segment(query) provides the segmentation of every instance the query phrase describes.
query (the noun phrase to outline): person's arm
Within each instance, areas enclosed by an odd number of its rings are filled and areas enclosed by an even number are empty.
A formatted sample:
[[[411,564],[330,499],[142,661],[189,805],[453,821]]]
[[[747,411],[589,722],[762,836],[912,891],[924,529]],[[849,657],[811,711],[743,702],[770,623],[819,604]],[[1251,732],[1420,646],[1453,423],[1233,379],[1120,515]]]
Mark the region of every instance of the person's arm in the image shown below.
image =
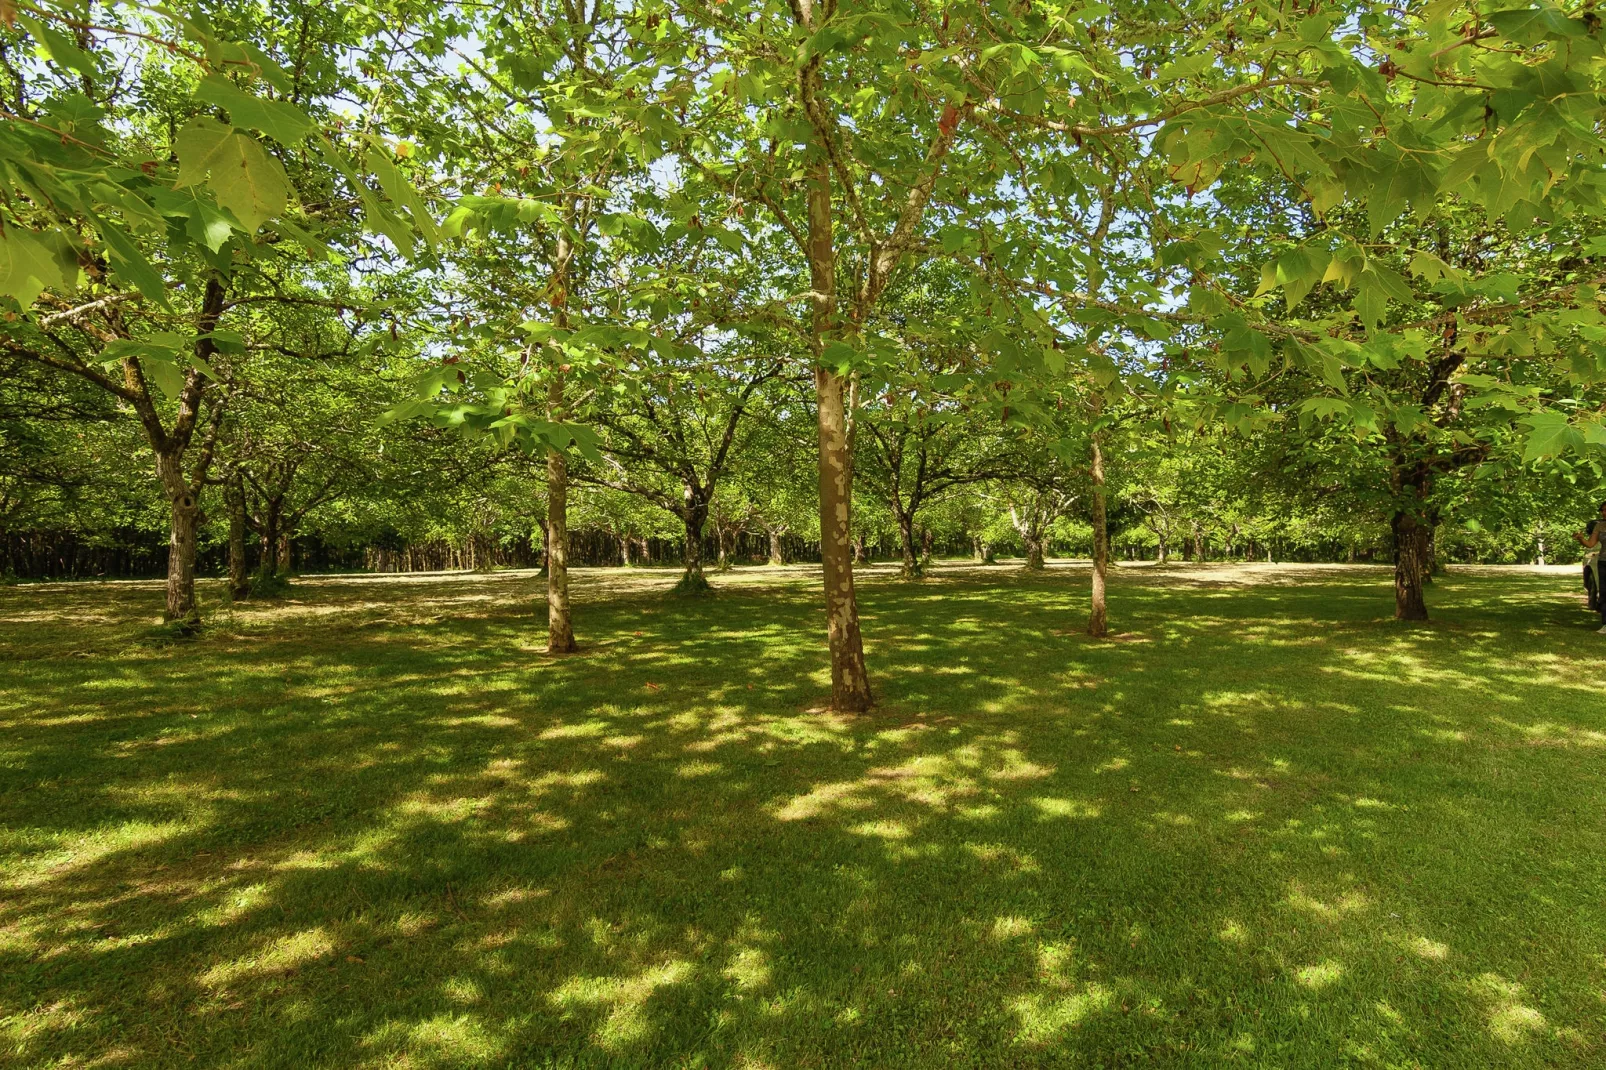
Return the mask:
[[[1588,531],[1575,533],[1573,537],[1584,547],[1592,549],[1598,546],[1600,538],[1600,524],[1596,523],[1591,525]]]

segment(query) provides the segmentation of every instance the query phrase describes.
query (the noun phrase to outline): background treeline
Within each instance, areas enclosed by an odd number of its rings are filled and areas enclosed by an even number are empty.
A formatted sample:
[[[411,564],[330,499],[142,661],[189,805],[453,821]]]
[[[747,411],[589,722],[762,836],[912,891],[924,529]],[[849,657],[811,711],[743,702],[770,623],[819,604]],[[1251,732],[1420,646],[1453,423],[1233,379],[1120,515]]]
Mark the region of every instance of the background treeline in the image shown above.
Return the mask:
[[[544,471],[533,461],[414,426],[377,423],[404,387],[377,376],[325,384],[328,419],[307,422],[306,397],[296,394],[297,426],[272,398],[238,412],[257,417],[230,464],[242,476],[248,570],[282,565],[292,572],[396,572],[540,567],[544,560]],[[1293,458],[1274,435],[1166,436],[1135,430],[1115,433],[1109,451],[1111,554],[1116,560],[1390,562],[1394,551],[1387,517],[1358,508],[1341,482],[1325,483],[1310,461]],[[24,376],[5,376],[0,384],[0,570],[9,580],[163,576],[167,569],[167,513],[149,477],[150,453],[136,429],[110,412],[84,412],[70,397],[26,398],[35,385]],[[853,523],[860,560],[904,562],[900,512],[908,516],[914,573],[926,559],[1028,558],[1034,540],[1046,557],[1089,558],[1094,548],[1085,473],[1066,470],[1055,495],[1040,494],[1026,456],[1010,456],[1010,439],[977,415],[948,426],[922,457],[878,448],[901,425],[896,411],[867,406],[854,458],[860,480]],[[812,415],[779,383],[744,414],[726,476],[714,489],[699,554],[709,564],[819,561],[809,442]],[[1513,484],[1457,486],[1433,535],[1438,563],[1575,562],[1582,551],[1570,537],[1596,509],[1591,487],[1553,473]],[[591,481],[608,479],[606,468],[581,462],[570,504],[569,559],[578,566],[683,565],[686,536],[682,520],[654,499]],[[229,509],[221,492],[208,498],[197,563],[203,575],[228,571]],[[935,486],[909,512],[910,484],[918,477]],[[899,504],[893,505],[893,475],[901,475]]]

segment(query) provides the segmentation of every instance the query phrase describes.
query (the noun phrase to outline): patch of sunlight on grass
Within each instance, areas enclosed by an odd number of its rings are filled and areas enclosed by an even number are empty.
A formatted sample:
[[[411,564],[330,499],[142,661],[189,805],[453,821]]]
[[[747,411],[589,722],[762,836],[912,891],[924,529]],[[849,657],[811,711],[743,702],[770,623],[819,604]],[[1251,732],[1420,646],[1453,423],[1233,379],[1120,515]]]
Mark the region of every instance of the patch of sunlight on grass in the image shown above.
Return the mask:
[[[774,811],[774,816],[780,821],[799,821],[819,816],[831,809],[863,810],[873,805],[870,800],[857,793],[860,786],[857,782],[839,782],[819,786],[807,793],[796,797]]]
[[[214,927],[232,924],[267,903],[269,899],[269,887],[263,884],[255,884],[239,888],[230,893],[224,901],[198,911],[193,916],[194,923],[204,926]]]
[[[1010,915],[996,918],[992,927],[991,934],[993,939],[999,941],[1005,941],[1022,937],[1031,934],[1035,929],[1035,924],[1027,918]]]
[[[1448,945],[1422,937],[1417,937],[1411,941],[1410,947],[1418,956],[1426,959],[1440,961],[1444,960],[1448,957],[1449,951]]]
[[[444,800],[431,799],[422,795],[415,795],[402,801],[395,809],[398,814],[413,817],[423,817],[445,823],[465,821],[473,817],[478,811],[494,806],[495,796],[467,796]]]
[[[209,989],[223,987],[245,978],[287,972],[333,952],[336,944],[321,926],[278,938],[254,954],[216,965],[202,973],[197,980]]]
[[[579,977],[565,982],[547,997],[552,1004],[567,1013],[598,1008],[606,1010],[605,1018],[592,1034],[595,1043],[611,1053],[618,1053],[644,1039],[650,1028],[646,1004],[659,988],[686,983],[696,971],[691,962],[674,960],[663,965],[646,969],[632,976],[620,977],[613,976]]]
[[[1228,919],[1217,933],[1218,939],[1234,943],[1245,943],[1248,938],[1248,930],[1236,920]]]
[[[559,724],[546,729],[539,734],[537,738],[548,741],[570,739],[582,739],[603,737],[609,733],[612,726],[607,720],[591,720],[568,724]]]
[[[853,826],[848,830],[857,835],[888,840],[907,840],[913,832],[904,822],[893,820],[882,820],[873,822],[865,822]]]
[[[444,996],[453,1003],[468,1005],[480,1002],[485,996],[479,983],[472,978],[462,977],[452,977],[443,982],[441,989]]]
[[[1296,882],[1285,902],[1296,909],[1325,918],[1334,918],[1362,913],[1371,907],[1371,900],[1363,892],[1353,891],[1345,893],[1331,903],[1323,901],[1308,894]]]
[[[158,822],[132,821],[120,824],[102,826],[89,832],[49,833],[40,838],[59,845],[54,849],[23,860],[9,860],[3,884],[10,889],[25,889],[48,883],[69,874],[95,865],[120,852],[141,850],[195,831],[204,826],[195,821],[176,821]]]
[[[1061,996],[1037,993],[1021,996],[1010,1001],[1009,1006],[1018,1019],[1018,1029],[1014,1038],[1017,1044],[1042,1045],[1054,1040],[1095,1014],[1109,1009],[1114,1003],[1114,992],[1105,985],[1090,982],[1082,992],[1073,995]]]
[[[506,1046],[504,1041],[492,1035],[484,1023],[466,1015],[439,1014],[415,1024],[408,1033],[413,1042],[440,1052],[443,1056],[458,1064],[471,1060],[483,1061],[497,1058],[503,1054]]]
[[[1340,981],[1346,972],[1343,965],[1331,960],[1303,967],[1296,971],[1296,979],[1301,986],[1314,990],[1322,990]]]
[[[964,849],[982,863],[1001,863],[1005,868],[1018,873],[1038,873],[1041,868],[1035,858],[1030,854],[1007,845],[990,843],[965,843]]]
[[[1129,759],[1123,757],[1119,757],[1108,760],[1095,768],[1095,772],[1117,772],[1125,769],[1129,767],[1130,763]]]
[[[683,779],[691,779],[715,774],[721,771],[723,767],[720,763],[704,761],[692,761],[683,763],[676,768],[676,776]]]
[[[760,948],[748,947],[737,951],[722,972],[723,976],[732,982],[735,987],[744,992],[751,992],[767,986],[771,979],[771,970],[767,953]]]
[[[1083,819],[1098,818],[1102,812],[1101,808],[1096,804],[1082,800],[1052,797],[1037,797],[1030,800],[1033,806],[1037,808],[1046,819],[1054,818]]]
[[[1521,1043],[1546,1027],[1546,1019],[1538,1010],[1521,1002],[1522,986],[1505,980],[1497,974],[1485,972],[1470,984],[1472,991],[1488,1003],[1487,1021],[1490,1032],[1499,1040],[1509,1045]]]

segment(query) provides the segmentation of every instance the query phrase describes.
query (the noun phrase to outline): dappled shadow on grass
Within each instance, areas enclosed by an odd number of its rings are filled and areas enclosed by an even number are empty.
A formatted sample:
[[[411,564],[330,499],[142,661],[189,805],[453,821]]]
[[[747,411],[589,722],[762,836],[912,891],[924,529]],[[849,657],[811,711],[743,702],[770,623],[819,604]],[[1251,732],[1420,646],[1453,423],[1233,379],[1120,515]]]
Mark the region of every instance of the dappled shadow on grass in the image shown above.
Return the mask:
[[[1597,1065],[1600,1057],[1602,914],[1600,649],[1571,593],[1550,576],[1449,576],[1434,588],[1435,623],[1415,628],[1388,621],[1388,578],[1375,570],[1226,588],[1155,570],[1121,570],[1114,600],[1120,644],[1083,638],[1084,576],[1076,567],[1002,578],[952,569],[917,587],[871,571],[862,592],[879,711],[857,719],[817,711],[826,684],[810,570],[736,570],[706,602],[662,598],[674,575],[621,576],[582,592],[580,657],[545,658],[533,576],[443,577],[436,582],[321,581],[270,613],[221,623],[198,643],[173,647],[124,642],[149,593],[104,586],[75,606],[0,604],[0,639],[25,638],[29,656],[0,668],[0,1035],[26,1065],[67,1057],[133,1064],[406,1065],[1023,1065],[1151,1059],[1189,1064]]]

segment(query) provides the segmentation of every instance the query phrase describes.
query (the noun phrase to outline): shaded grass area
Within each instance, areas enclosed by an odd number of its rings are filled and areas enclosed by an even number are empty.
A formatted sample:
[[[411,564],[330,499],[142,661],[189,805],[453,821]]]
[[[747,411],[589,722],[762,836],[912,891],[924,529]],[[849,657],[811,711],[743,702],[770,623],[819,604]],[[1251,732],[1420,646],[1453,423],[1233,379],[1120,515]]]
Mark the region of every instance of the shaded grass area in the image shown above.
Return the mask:
[[[821,613],[808,569],[744,569],[715,577],[715,599],[666,598],[674,572],[579,574],[581,656],[546,658],[537,579],[528,574],[300,581],[285,603],[221,615],[199,642],[165,643],[148,628],[160,592],[137,583],[0,589],[0,1059],[13,1065],[466,1066],[1598,1066],[1606,1062],[1605,641],[1566,576],[1492,570],[1452,573],[1432,590],[1433,624],[1399,626],[1381,569],[1123,569],[1112,598],[1117,640],[1083,639],[1085,572],[945,569],[918,586],[871,575],[860,592],[881,709],[862,719],[826,715]]]

